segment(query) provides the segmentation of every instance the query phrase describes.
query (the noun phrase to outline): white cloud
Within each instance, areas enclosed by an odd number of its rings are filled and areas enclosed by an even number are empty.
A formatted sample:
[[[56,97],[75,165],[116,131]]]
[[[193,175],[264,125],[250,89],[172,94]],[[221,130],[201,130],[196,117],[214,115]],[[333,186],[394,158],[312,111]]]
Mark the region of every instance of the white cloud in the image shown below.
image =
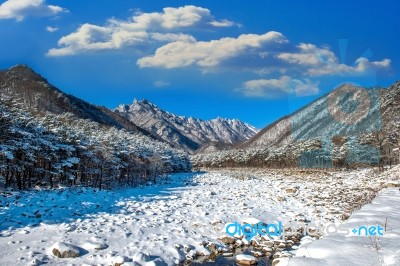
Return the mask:
[[[319,93],[318,83],[313,83],[309,80],[305,80],[293,79],[288,76],[281,76],[280,78],[274,79],[260,79],[247,81],[243,83],[241,88],[237,90],[246,96],[251,97],[278,98],[286,96],[289,94],[294,94],[297,96],[304,96],[315,95]]]
[[[204,8],[189,5],[184,7],[174,8],[168,7],[163,9],[163,12],[143,13],[136,13],[129,21],[122,21],[114,19],[110,19],[105,26],[100,26],[86,23],[81,26],[74,32],[61,38],[57,44],[61,47],[48,50],[48,55],[53,56],[63,56],[107,49],[118,49],[129,46],[134,46],[148,44],[155,42],[170,42],[179,41],[190,42],[195,41],[194,37],[185,33],[179,32],[179,30],[187,30],[196,28],[213,27],[227,27],[235,24],[227,20],[216,21],[209,10]]]
[[[389,59],[384,59],[380,61],[374,61],[372,62],[367,59],[368,58],[361,57],[356,60],[356,69],[360,72],[364,72],[362,71],[367,70],[373,68],[386,68],[390,67],[391,63],[391,60]]]
[[[223,20],[219,21],[215,20],[211,13],[208,9],[191,5],[176,8],[168,7],[164,8],[162,13],[157,12],[147,13],[139,13],[134,16],[131,22],[124,23],[125,25],[132,28],[147,29],[153,28],[154,29],[160,28],[165,29],[170,29],[185,28],[197,26],[203,26],[210,25],[216,27],[229,27],[234,25],[234,23],[228,20]]]
[[[16,19],[17,21],[21,21],[30,16],[35,16],[39,17],[46,16],[52,16],[64,12],[68,10],[61,7],[53,5],[47,5],[44,0],[8,0],[0,5],[0,19]]]
[[[225,20],[217,21],[213,21],[209,22],[209,24],[215,27],[230,27],[236,25],[234,22],[224,19]]]
[[[144,31],[135,31],[115,30],[110,27],[105,27],[89,24],[83,24],[77,31],[61,38],[58,43],[63,48],[53,48],[48,51],[48,55],[53,56],[63,56],[76,54],[82,52],[110,49],[118,49],[125,45],[132,45],[142,43],[149,38],[148,33]]]
[[[291,52],[285,52],[280,53],[277,57],[292,64],[296,64],[308,66],[313,66],[325,64],[336,63],[337,59],[335,55],[332,51],[323,48],[319,48],[312,44],[301,43],[297,47],[299,51]]]
[[[312,44],[301,43],[297,47],[296,51],[292,52],[283,52],[277,55],[277,57],[287,63],[288,63],[288,67],[300,69],[306,74],[311,76],[334,75],[353,75],[362,74],[372,69],[382,68],[386,68],[390,67],[390,59],[384,59],[381,61],[369,61],[368,59],[361,57],[356,60],[353,66],[339,63],[337,56],[327,48],[320,48]]]
[[[250,50],[259,49],[268,46],[275,46],[275,45],[287,42],[286,38],[280,33],[271,31],[262,35],[252,34],[247,34],[241,35],[237,38],[224,38],[207,42],[201,41],[198,42],[194,40],[190,41],[178,41],[169,43],[157,49],[154,55],[141,58],[136,63],[141,67],[155,67],[174,68],[190,66],[209,67],[213,67],[217,66],[227,59],[233,58],[239,55],[248,53]]]
[[[158,81],[153,82],[154,87],[155,87],[159,88],[171,86],[169,85],[171,84],[167,81],[162,80],[158,80]]]
[[[297,84],[294,89],[295,95],[298,97],[309,96],[313,95],[317,95],[319,94],[319,90],[318,83],[311,83],[308,79],[305,83],[301,84]]]
[[[46,28],[46,32],[47,31],[52,33],[55,32],[59,30],[59,28],[50,26],[47,26]]]
[[[308,76],[341,75],[343,76],[364,74],[370,70],[375,70],[379,68],[386,68],[390,67],[390,59],[385,59],[378,61],[369,61],[368,59],[360,57],[351,65],[341,64],[336,56],[330,49],[325,47],[321,48],[313,44],[300,43],[296,46],[292,45],[282,33],[272,31],[261,35],[253,34],[245,34],[235,38],[222,38],[217,40],[205,41],[197,41],[193,39],[183,40],[168,43],[157,49],[153,55],[148,56],[138,59],[137,64],[141,67],[176,68],[194,66],[202,68],[206,72],[211,69],[224,68],[230,68],[242,70],[248,70],[261,75],[271,74],[288,75],[294,74]]]

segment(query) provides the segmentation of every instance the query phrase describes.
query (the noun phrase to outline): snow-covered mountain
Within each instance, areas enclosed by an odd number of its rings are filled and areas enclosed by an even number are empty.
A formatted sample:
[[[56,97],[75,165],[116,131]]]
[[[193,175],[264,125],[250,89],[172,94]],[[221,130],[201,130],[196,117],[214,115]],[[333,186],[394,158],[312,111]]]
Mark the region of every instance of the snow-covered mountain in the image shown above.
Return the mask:
[[[328,167],[334,165],[341,166],[363,164],[390,164],[398,161],[399,156],[395,149],[400,146],[400,81],[386,89],[377,87],[368,89],[346,83],[295,112],[276,121],[263,129],[252,138],[237,145],[232,149],[203,155],[199,155],[192,158],[195,166],[211,166],[215,167],[248,166],[293,167],[299,166]]]
[[[400,97],[400,82],[397,82],[387,89],[377,87],[368,89],[349,84],[345,84],[337,88],[330,93],[321,97],[310,104],[268,126],[260,131],[255,137],[243,143],[240,147],[249,148],[279,146],[297,141],[314,139],[329,140],[336,136],[348,136],[364,134],[385,130],[395,131],[394,123],[400,123],[400,118],[394,114],[400,114],[400,110],[398,104]]]
[[[168,142],[173,146],[182,148],[189,152],[194,152],[202,147],[216,144],[230,145],[247,140],[254,136],[258,131],[255,127],[236,119],[230,119],[218,118],[206,121],[190,117],[179,116],[163,110],[147,100],[135,100],[129,105],[121,104],[115,110],[115,112],[127,118],[132,122],[164,140]]]
[[[19,189],[31,188],[36,185],[51,187],[70,185],[81,185],[102,188],[111,188],[117,186],[136,186],[151,181],[158,176],[165,173],[189,171],[191,167],[187,152],[172,147],[118,114],[104,107],[98,107],[71,95],[66,94],[50,84],[42,77],[27,66],[23,65],[18,65],[8,70],[0,71],[0,187],[15,187]]]
[[[380,107],[379,89],[368,89],[356,87],[350,84],[344,84],[333,91],[329,94],[325,95],[308,105],[264,128],[255,137],[244,143],[241,147],[251,148],[275,146],[279,146],[301,140],[322,139],[330,139],[335,136],[350,135],[378,131],[382,126]],[[340,111],[342,108],[344,112]]]
[[[150,135],[148,132],[135,125],[135,124],[104,107],[100,106],[96,106],[74,96],[63,92],[51,84],[43,77],[28,66],[20,64],[6,70],[0,71],[0,99],[12,99],[17,102],[25,109],[35,116],[41,116],[46,113],[50,113],[58,115],[68,113],[70,113],[80,119],[87,119],[98,123],[102,125],[115,127],[119,129],[125,129],[131,132],[140,132],[146,135]]]

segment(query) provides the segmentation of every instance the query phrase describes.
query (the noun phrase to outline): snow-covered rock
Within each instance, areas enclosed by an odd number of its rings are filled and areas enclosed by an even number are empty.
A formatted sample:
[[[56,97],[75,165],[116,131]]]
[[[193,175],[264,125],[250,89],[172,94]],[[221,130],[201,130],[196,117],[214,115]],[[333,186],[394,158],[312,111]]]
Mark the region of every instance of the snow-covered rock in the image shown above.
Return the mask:
[[[283,258],[277,258],[272,261],[272,266],[287,266],[289,263],[289,258],[285,257],[281,257]]]
[[[62,242],[55,242],[51,248],[50,248],[53,255],[59,258],[75,258],[80,256],[80,252],[79,248],[73,245]]]
[[[124,264],[125,260],[125,258],[121,256],[117,256],[113,258],[112,262],[113,266],[120,266]]]
[[[258,261],[257,258],[251,255],[243,254],[238,254],[240,255],[236,255],[235,260],[239,265],[256,265]]]
[[[108,246],[107,244],[100,242],[88,241],[84,243],[80,246],[86,250],[97,251],[102,250],[107,248]]]

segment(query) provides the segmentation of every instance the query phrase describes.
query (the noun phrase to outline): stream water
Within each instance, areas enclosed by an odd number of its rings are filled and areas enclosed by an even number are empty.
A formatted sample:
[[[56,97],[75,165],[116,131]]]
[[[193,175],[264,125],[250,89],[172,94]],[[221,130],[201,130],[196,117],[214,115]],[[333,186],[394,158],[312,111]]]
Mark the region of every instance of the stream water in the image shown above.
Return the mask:
[[[209,266],[214,265],[221,266],[230,265],[228,266],[238,265],[235,261],[235,256],[241,254],[245,254],[252,255],[251,252],[253,250],[250,246],[250,248],[238,249],[236,249],[232,256],[228,257],[225,257],[221,255],[216,256],[215,258],[211,257],[204,258],[200,258],[190,263],[190,266]],[[272,259],[264,256],[265,257],[261,257],[257,258],[258,260],[258,266],[271,266],[272,264]]]

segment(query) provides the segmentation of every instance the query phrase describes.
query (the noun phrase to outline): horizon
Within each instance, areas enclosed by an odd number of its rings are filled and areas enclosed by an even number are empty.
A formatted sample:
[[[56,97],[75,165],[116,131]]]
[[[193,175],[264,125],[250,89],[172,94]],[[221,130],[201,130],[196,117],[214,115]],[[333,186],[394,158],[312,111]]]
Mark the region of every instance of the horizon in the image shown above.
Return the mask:
[[[173,3],[149,3],[145,1],[130,3],[123,1],[86,1],[82,3],[71,3],[67,1],[35,1],[36,5],[27,6],[16,9],[11,8],[14,0],[0,3],[0,34],[5,37],[0,45],[1,68],[6,69],[17,64],[27,64],[59,89],[91,103],[112,109],[121,104],[131,104],[134,98],[149,100],[161,109],[180,116],[209,120],[219,117],[240,120],[260,129],[310,103],[345,82],[355,83],[365,87],[387,87],[399,80],[399,57],[397,47],[400,22],[395,19],[397,3],[372,1],[344,4],[303,2],[299,3],[272,3],[256,2],[251,5],[243,1],[228,4],[222,8],[216,3],[200,1],[177,1]],[[386,19],[376,19],[383,11]],[[90,12],[95,4],[97,12]]]

